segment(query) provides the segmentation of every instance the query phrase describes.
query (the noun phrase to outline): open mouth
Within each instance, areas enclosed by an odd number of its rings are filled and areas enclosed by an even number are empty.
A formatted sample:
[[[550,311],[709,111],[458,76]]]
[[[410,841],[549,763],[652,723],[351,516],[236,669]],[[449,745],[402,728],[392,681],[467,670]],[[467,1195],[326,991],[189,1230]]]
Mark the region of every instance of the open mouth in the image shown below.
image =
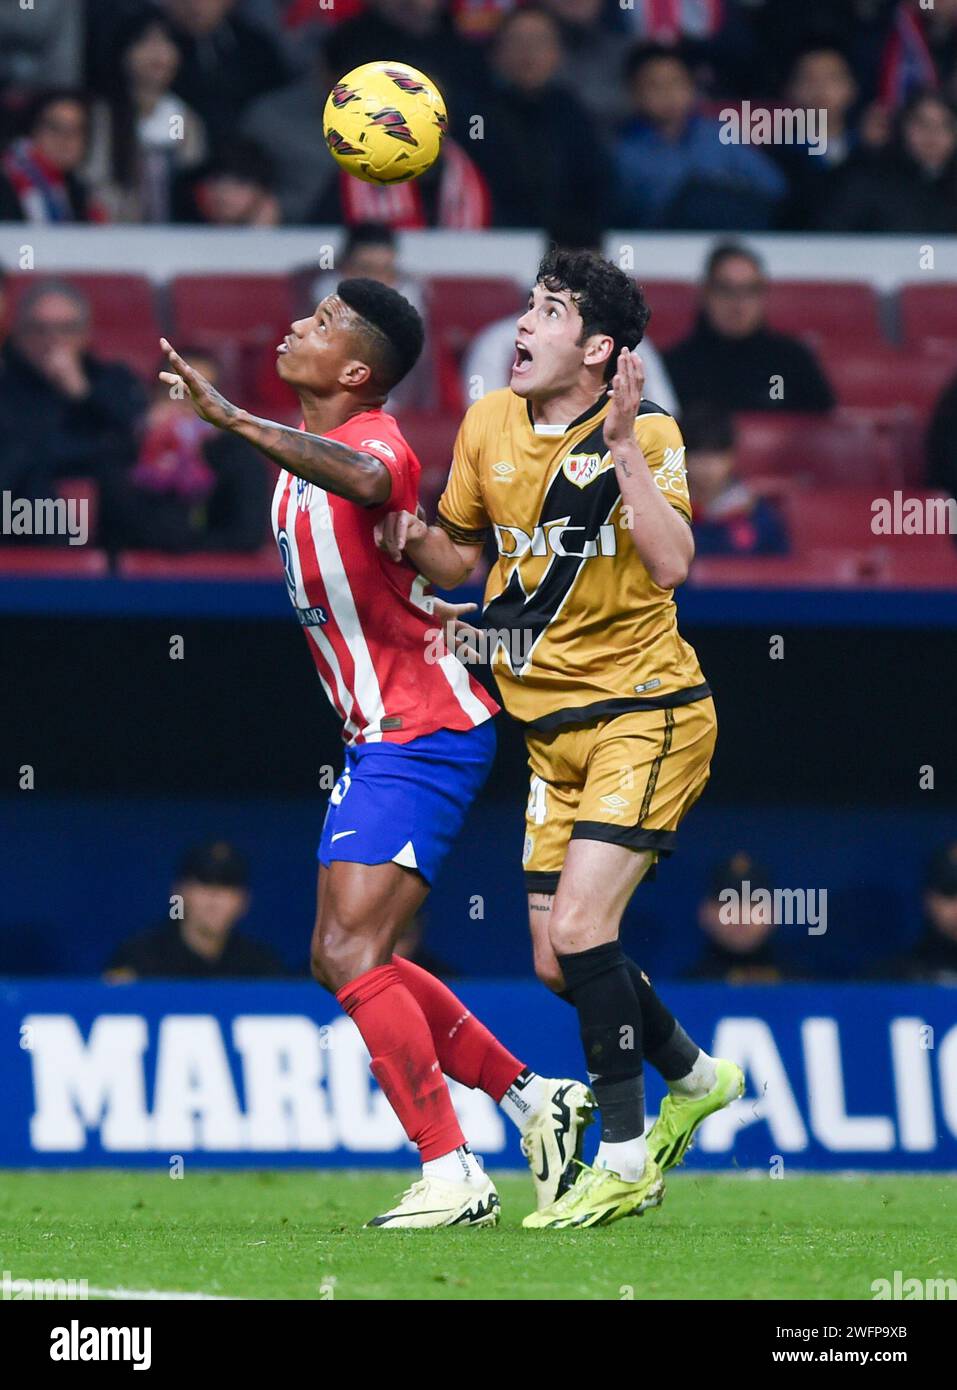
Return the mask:
[[[512,375],[521,375],[529,371],[533,361],[531,352],[523,341],[519,340],[516,343],[516,351],[514,360],[511,369]]]
[[[287,353],[291,350],[290,336],[286,335],[282,342],[279,343],[276,350],[278,354],[283,355]]]

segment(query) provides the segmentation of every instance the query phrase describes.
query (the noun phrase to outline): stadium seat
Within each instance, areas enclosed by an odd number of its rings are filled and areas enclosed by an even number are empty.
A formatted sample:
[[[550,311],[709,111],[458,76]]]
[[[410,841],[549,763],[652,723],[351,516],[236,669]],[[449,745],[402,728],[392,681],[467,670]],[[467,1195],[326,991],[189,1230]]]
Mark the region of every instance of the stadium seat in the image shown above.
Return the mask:
[[[271,545],[251,554],[215,554],[173,555],[151,551],[125,551],[118,557],[117,571],[122,578],[133,579],[202,580],[256,580],[275,581],[281,577],[281,567],[275,547]]]
[[[642,286],[652,315],[648,330],[648,337],[658,350],[669,348],[688,335],[693,327],[698,308],[699,292],[697,287],[689,282],[675,281],[643,281],[639,273],[637,278]]]
[[[822,350],[823,364],[840,403],[847,406],[885,408],[903,405],[911,407],[924,423],[943,390],[957,374],[957,346],[953,346],[950,353],[918,352],[881,345],[859,347],[849,350],[839,343],[826,345]]]
[[[463,402],[459,373],[463,356],[471,341],[481,329],[498,320],[513,315],[517,318],[525,304],[525,290],[514,280],[503,277],[468,277],[438,276],[428,282],[427,308],[429,329],[438,378],[439,394],[442,407],[448,410],[462,410]]]
[[[952,350],[957,333],[957,282],[910,284],[903,287],[898,299],[902,342],[907,347],[918,348],[940,342]]]
[[[803,555],[776,557],[702,557],[693,563],[689,583],[696,588],[810,588],[856,587],[876,580],[872,565],[861,553],[849,548],[815,549]]]
[[[169,287],[173,334],[181,343],[196,341],[204,343],[226,336],[244,341],[277,342],[286,333],[295,314],[291,279],[284,275],[230,275],[180,275],[173,279]]]
[[[108,555],[103,551],[83,546],[22,546],[0,547],[0,577],[99,578],[109,573]]]
[[[878,298],[872,286],[863,282],[780,280],[770,284],[768,303],[769,324],[776,330],[818,343],[822,346],[880,343],[883,339],[880,321]]]
[[[824,416],[768,412],[737,415],[737,468],[746,477],[785,476],[797,481],[891,486],[902,479],[903,472],[893,438],[876,427],[866,416],[835,413]]]
[[[957,562],[957,549],[948,536],[933,535],[918,537],[906,534],[876,534],[872,526],[875,516],[874,502],[880,497],[890,498],[891,494],[876,492],[872,486],[827,486],[810,490],[793,490],[782,499],[795,551],[802,554],[814,547],[834,547],[847,546],[863,550],[888,548],[910,550],[920,548],[934,553],[939,560]],[[945,495],[917,488],[902,489],[904,497],[926,499]]]
[[[90,537],[96,537],[99,515],[99,486],[95,479],[83,477],[61,479],[57,484],[57,494],[65,500],[86,505],[88,532]]]
[[[403,412],[401,418],[403,433],[415,452],[422,466],[420,489],[422,502],[430,518],[434,513],[434,505],[444,486],[451,466],[453,446],[461,415],[448,413]]]

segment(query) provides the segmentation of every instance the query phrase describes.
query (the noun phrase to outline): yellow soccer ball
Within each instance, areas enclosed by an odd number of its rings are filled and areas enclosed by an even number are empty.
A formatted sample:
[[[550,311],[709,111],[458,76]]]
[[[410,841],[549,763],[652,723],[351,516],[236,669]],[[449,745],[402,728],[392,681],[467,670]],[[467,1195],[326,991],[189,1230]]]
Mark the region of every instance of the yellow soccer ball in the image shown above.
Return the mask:
[[[325,139],[332,155],[344,170],[365,181],[382,184],[400,183],[419,177],[432,166],[439,154],[448,123],[444,99],[432,80],[416,69],[400,62],[382,61],[360,65],[335,83],[326,102],[323,118]]]

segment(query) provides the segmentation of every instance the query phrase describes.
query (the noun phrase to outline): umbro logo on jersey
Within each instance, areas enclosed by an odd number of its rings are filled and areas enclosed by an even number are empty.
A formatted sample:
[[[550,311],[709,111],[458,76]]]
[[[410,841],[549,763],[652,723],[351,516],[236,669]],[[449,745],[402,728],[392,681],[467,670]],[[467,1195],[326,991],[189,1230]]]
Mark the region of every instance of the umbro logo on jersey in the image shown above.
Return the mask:
[[[562,467],[565,476],[576,486],[583,489],[604,471],[611,466],[611,458],[609,453],[602,455],[595,453],[588,454],[569,454],[563,462]]]
[[[629,804],[627,800],[616,793],[612,793],[601,797],[600,800],[612,814],[621,814]]]
[[[502,460],[492,465],[492,471],[496,476],[496,481],[512,481],[512,476],[516,470],[515,465],[507,461]]]

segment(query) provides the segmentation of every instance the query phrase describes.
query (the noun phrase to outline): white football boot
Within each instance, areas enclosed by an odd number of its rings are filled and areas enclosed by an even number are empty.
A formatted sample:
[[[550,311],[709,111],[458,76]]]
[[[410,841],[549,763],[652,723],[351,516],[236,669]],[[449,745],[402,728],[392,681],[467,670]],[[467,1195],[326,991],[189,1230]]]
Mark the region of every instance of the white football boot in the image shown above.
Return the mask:
[[[467,1182],[454,1182],[436,1177],[422,1177],[405,1192],[396,1206],[367,1222],[368,1227],[392,1229],[422,1229],[444,1227],[475,1227],[496,1226],[500,1215],[500,1200],[492,1181],[483,1172],[480,1179]]]
[[[596,1104],[593,1094],[582,1082],[567,1078],[547,1080],[548,1094],[545,1104],[533,1115],[522,1135],[521,1149],[529,1164],[535,1188],[537,1209],[541,1210],[556,1201],[575,1181],[579,1171],[585,1131],[595,1118]]]

